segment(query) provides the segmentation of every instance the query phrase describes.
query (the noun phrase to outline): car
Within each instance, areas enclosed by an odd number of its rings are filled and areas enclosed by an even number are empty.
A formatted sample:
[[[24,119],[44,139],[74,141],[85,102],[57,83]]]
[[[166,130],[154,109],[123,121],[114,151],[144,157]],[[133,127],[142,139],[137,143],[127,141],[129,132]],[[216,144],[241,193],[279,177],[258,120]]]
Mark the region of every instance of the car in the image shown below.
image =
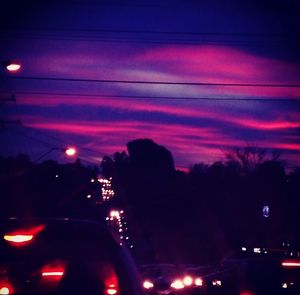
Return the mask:
[[[200,274],[194,272],[186,269],[184,266],[178,267],[172,264],[162,265],[144,265],[140,267],[142,275],[144,279],[143,286],[147,295],[197,295],[204,294],[206,287],[205,282]]]
[[[225,259],[215,270],[211,275],[209,279],[213,284],[209,284],[208,294],[230,294],[234,295],[247,294],[251,295],[278,294],[300,294],[300,266],[299,251],[292,249],[280,249],[280,247],[243,247],[242,252]],[[215,288],[218,281],[220,281],[219,288]]]
[[[0,294],[66,294],[109,295],[143,295],[142,285],[134,264],[126,249],[116,241],[104,225],[98,222],[64,218],[52,219],[39,219],[10,218],[1,220],[0,225],[1,240],[0,245]]]

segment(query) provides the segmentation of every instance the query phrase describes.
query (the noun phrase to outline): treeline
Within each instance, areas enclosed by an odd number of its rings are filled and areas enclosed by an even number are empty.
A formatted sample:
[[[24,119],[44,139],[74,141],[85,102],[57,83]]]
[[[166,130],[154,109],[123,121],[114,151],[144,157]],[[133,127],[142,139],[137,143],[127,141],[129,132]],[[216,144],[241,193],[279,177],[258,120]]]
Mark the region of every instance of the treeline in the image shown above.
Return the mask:
[[[33,216],[42,217],[62,217],[93,218],[97,216],[93,201],[86,198],[86,195],[99,193],[100,187],[96,188],[97,182],[91,183],[91,178],[96,177],[97,172],[95,168],[83,166],[79,160],[69,164],[60,164],[55,161],[49,160],[38,164],[31,161],[27,155],[20,155],[16,157],[0,157],[0,217],[9,217],[13,216],[29,218]]]
[[[13,158],[0,157],[0,216],[26,216],[91,218],[102,219],[110,208],[122,208],[125,212],[130,236],[134,243],[133,253],[139,263],[209,263],[221,260],[243,246],[261,247],[265,246],[280,247],[284,241],[299,248],[300,213],[300,168],[288,173],[278,154],[269,154],[263,151],[251,148],[240,149],[229,152],[222,161],[209,165],[201,163],[193,165],[187,173],[176,170],[171,152],[149,139],[140,139],[129,142],[127,146],[128,152],[116,152],[112,157],[104,156],[99,169],[103,176],[112,178],[112,183],[116,196],[109,202],[100,204],[101,184],[90,179],[96,179],[99,171],[95,168],[83,166],[79,160],[70,164],[60,164],[54,161],[46,161],[40,164],[32,163],[28,157],[23,155]]]
[[[188,172],[176,171],[171,153],[165,148],[148,139],[131,141],[127,146],[128,153],[115,153],[113,157],[104,157],[101,166],[103,174],[112,178],[116,192],[130,216],[133,227],[134,239],[137,243],[136,252],[137,257],[143,261],[190,263],[208,263],[221,260],[243,246],[263,246],[280,247],[284,241],[294,245],[299,244],[300,215],[298,214],[300,206],[300,168],[287,174],[285,167],[278,154],[251,148],[237,149],[226,154],[224,161],[208,165],[202,163],[193,165]]]

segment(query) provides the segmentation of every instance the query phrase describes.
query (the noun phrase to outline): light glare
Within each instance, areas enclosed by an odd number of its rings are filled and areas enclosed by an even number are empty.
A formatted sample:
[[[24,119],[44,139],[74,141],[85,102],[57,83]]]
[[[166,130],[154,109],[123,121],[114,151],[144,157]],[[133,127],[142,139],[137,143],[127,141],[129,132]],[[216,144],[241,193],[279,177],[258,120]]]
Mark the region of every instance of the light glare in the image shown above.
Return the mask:
[[[74,156],[76,153],[76,149],[71,147],[70,147],[66,149],[65,152],[67,156]]]
[[[107,289],[107,294],[112,295],[113,295],[117,294],[117,290],[115,289],[110,288],[112,289]]]
[[[143,286],[145,289],[149,289],[154,287],[154,284],[152,282],[148,281],[144,281]]]
[[[59,276],[63,276],[64,272],[62,271],[50,271],[52,272],[48,271],[50,272],[43,272],[42,275],[44,277],[48,277]]]
[[[289,268],[294,268],[292,267],[296,268],[300,267],[300,261],[284,261],[280,264],[284,267]]]
[[[20,70],[21,66],[20,64],[15,63],[11,63],[7,65],[6,68],[7,70],[11,72],[15,72],[19,70]]]
[[[202,286],[203,284],[203,280],[200,278],[196,278],[195,281],[195,285],[198,286]]]
[[[7,287],[1,287],[0,290],[0,295],[9,295],[10,293],[10,289]]]
[[[253,251],[255,253],[261,253],[261,248],[254,248]]]
[[[174,281],[171,285],[172,288],[177,289],[183,289],[184,287],[184,285],[182,281],[178,279]]]
[[[6,235],[4,236],[4,240],[15,243],[22,243],[30,241],[33,239],[33,235],[24,235],[18,234],[20,235]]]
[[[215,280],[212,282],[213,286],[221,286],[222,284],[223,283],[219,280]]]
[[[185,278],[184,276],[183,283],[183,284],[187,286],[191,286],[193,282],[193,281],[192,277],[188,276],[186,276]]]

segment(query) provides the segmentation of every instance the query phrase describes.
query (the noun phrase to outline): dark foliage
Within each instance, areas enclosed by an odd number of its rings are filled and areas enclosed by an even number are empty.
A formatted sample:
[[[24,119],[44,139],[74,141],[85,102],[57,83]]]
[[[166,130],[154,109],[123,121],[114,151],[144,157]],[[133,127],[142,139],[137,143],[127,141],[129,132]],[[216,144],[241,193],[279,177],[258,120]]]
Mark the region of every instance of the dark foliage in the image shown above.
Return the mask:
[[[226,155],[224,162],[217,162],[211,165],[200,163],[193,165],[188,172],[176,171],[171,153],[165,148],[148,139],[140,139],[128,143],[128,152],[116,152],[112,157],[104,156],[101,166],[102,175],[113,178],[112,185],[117,196],[108,204],[100,205],[95,202],[100,195],[100,183],[90,181],[97,175],[96,170],[82,166],[79,160],[72,164],[59,164],[53,161],[47,161],[38,165],[34,164],[24,155],[14,158],[0,158],[0,173],[1,215],[14,216],[67,216],[85,218],[100,218],[101,213],[112,207],[121,207],[125,210],[131,236],[135,244],[134,253],[139,262],[179,263],[209,263],[222,260],[244,245],[253,246],[277,247],[285,241],[299,247],[300,218],[298,213],[300,206],[300,168],[288,173],[277,155],[268,157],[266,153],[253,149],[237,150]]]

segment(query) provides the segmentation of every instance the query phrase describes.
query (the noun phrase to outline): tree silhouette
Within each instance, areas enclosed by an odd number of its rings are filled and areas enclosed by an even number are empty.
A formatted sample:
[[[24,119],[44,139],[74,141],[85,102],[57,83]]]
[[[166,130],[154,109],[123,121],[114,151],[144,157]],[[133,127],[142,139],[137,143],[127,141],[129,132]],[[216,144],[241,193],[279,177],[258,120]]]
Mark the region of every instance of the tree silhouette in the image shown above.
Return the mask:
[[[223,162],[219,161],[209,165],[200,162],[193,165],[188,172],[176,171],[171,152],[149,139],[139,139],[127,143],[128,152],[116,152],[112,157],[104,156],[101,165],[102,174],[106,177],[112,177],[112,185],[116,195],[110,205],[124,208],[134,243],[134,253],[139,262],[208,263],[219,261],[244,245],[278,247],[286,240],[299,246],[300,215],[298,213],[300,206],[300,168],[296,169],[287,175],[284,164],[276,154],[252,148],[238,149],[227,154]],[[89,181],[97,176],[95,170],[84,166],[78,161],[71,164],[60,164],[54,161],[46,161],[38,165],[32,163],[27,156],[22,155],[15,158],[0,158],[0,171],[1,215],[25,215],[29,216],[37,213],[41,215],[63,215],[80,216],[85,218],[100,217],[93,197],[87,199],[87,195],[99,194],[100,190],[99,183]],[[267,215],[262,212],[267,206],[268,210]],[[102,203],[103,212],[107,209]]]

